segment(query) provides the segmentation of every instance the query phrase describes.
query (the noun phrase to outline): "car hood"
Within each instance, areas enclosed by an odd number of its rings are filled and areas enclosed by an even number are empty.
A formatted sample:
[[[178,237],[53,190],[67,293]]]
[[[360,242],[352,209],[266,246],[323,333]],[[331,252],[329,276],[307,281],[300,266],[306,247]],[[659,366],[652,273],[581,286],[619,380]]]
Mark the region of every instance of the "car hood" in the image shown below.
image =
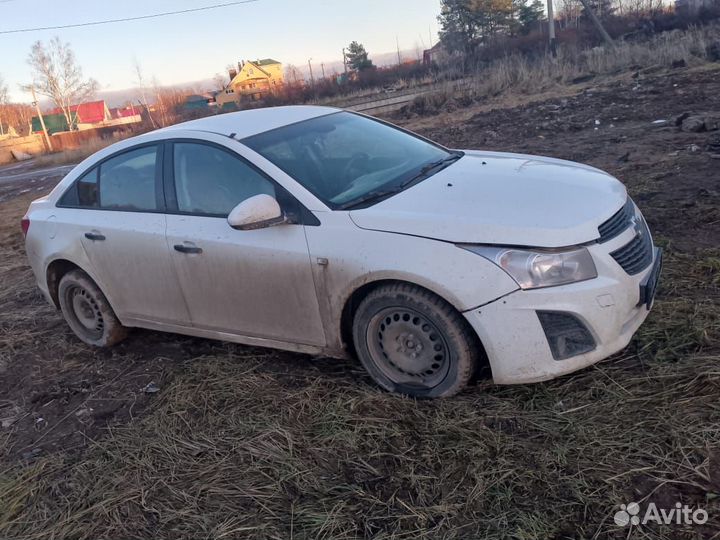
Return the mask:
[[[560,247],[584,243],[599,238],[598,226],[614,214],[625,202],[627,195],[624,185],[608,174],[593,167],[556,159],[509,153],[468,151],[462,158],[450,166],[412,187],[368,208],[349,212],[351,219],[359,228],[405,234],[452,242],[544,247]]]

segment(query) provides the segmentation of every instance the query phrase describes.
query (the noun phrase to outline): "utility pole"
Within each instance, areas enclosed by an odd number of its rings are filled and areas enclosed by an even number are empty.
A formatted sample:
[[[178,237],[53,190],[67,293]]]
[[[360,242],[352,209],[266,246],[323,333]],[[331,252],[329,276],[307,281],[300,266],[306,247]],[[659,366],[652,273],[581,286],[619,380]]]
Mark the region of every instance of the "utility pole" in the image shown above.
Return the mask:
[[[614,42],[603,26],[601,22],[596,15],[586,0],[580,0],[580,1],[590,17],[591,20],[596,27],[606,43],[611,47],[614,47]]]
[[[325,77],[324,63],[321,63],[321,66],[322,78],[324,81]]]
[[[343,56],[344,72],[346,76],[347,74],[347,61],[346,57],[345,48],[343,48],[342,51]]]
[[[547,0],[548,25],[549,37],[549,43],[551,54],[556,57],[556,42],[554,18],[553,0]]]
[[[44,135],[44,136],[49,152],[53,151],[52,143],[51,143],[49,135],[45,125],[43,116],[40,109],[39,103],[38,103],[34,87],[34,85],[31,85],[31,91],[33,100],[33,104],[36,108],[36,109],[40,122]]]
[[[398,66],[399,66],[402,64],[399,46],[399,42],[397,34],[396,35],[396,46],[397,50]]]

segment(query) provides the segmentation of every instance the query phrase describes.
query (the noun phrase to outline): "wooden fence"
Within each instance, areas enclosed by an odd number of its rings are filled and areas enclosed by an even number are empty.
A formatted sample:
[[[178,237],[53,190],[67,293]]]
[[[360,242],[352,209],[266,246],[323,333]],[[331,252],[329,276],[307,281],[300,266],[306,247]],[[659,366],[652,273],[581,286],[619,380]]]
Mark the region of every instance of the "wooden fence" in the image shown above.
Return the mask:
[[[45,152],[45,146],[41,135],[34,134],[26,137],[13,137],[0,139],[0,165],[13,162],[15,159],[12,154],[13,150],[32,155],[37,155]]]

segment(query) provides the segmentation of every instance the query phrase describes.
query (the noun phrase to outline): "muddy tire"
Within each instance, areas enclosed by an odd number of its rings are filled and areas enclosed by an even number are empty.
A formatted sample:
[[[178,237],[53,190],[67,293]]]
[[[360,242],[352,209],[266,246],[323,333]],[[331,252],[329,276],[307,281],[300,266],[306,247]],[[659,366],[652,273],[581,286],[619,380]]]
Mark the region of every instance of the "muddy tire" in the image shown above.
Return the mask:
[[[386,390],[422,398],[446,397],[456,394],[466,386],[477,367],[480,355],[477,340],[468,324],[450,304],[427,290],[408,284],[393,284],[380,287],[371,292],[362,300],[355,314],[353,324],[353,339],[360,361],[374,380]]]
[[[61,310],[66,321],[75,334],[83,341],[88,344],[100,347],[108,347],[117,344],[127,336],[127,329],[121,325],[105,296],[91,278],[83,270],[76,269],[67,273],[61,278],[58,289],[58,296]]]

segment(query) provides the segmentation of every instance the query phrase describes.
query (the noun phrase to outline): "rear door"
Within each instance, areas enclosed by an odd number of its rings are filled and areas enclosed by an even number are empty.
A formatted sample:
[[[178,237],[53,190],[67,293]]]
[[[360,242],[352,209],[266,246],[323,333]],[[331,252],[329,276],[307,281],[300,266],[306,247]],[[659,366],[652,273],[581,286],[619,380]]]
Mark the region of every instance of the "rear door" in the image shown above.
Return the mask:
[[[227,222],[227,214],[240,202],[252,196],[263,193],[274,196],[286,210],[297,202],[278,185],[260,171],[231,150],[219,145],[193,140],[173,141],[173,153],[169,160],[166,191],[168,204],[167,241],[194,326],[209,330],[311,345],[324,345],[325,340],[311,268],[304,226],[299,223],[242,231],[231,228]]]
[[[163,144],[151,144],[132,148],[105,159],[79,179],[64,195],[59,204],[82,209],[73,213],[74,228],[91,263],[96,277],[121,320],[134,319],[165,323],[189,325],[189,318],[165,240],[166,217],[163,212],[162,180]]]

